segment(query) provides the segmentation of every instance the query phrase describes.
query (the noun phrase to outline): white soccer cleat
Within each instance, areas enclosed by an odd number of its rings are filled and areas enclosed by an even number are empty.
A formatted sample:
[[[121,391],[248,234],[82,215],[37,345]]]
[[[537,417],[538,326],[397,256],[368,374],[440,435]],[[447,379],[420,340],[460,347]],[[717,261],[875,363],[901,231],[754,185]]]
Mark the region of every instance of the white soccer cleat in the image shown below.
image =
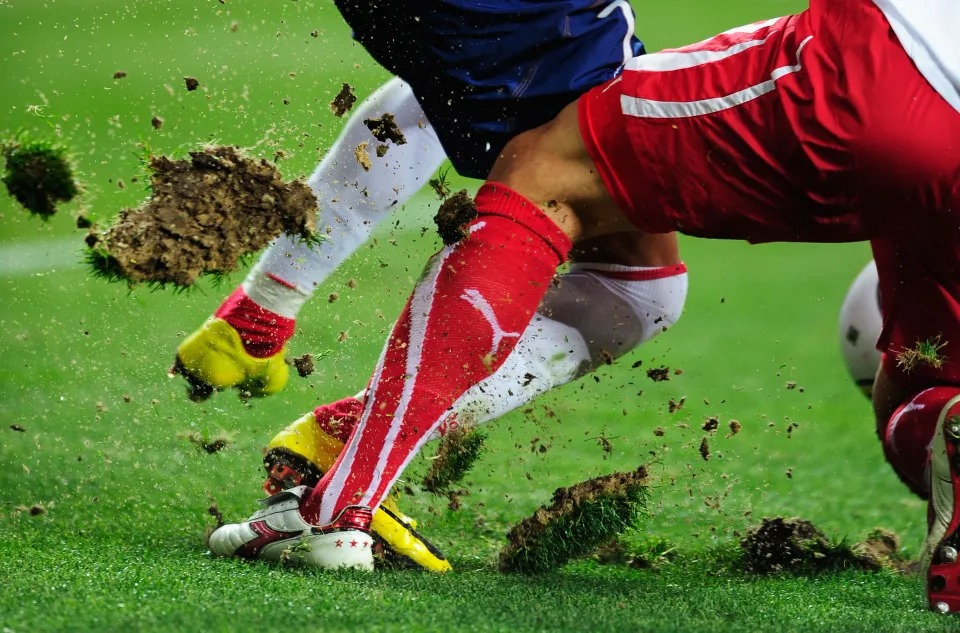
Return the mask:
[[[211,553],[217,556],[289,562],[327,569],[355,568],[370,571],[374,566],[370,528],[372,513],[369,507],[347,506],[330,525],[316,526],[306,523],[299,511],[301,500],[311,489],[303,485],[270,496],[262,502],[266,506],[241,523],[223,525],[210,535],[208,545]]]
[[[946,403],[939,416],[937,430],[931,445],[931,458],[930,467],[931,485],[928,515],[929,530],[921,552],[921,565],[926,581],[926,590],[929,608],[935,612],[944,613],[960,612],[960,559],[957,554],[960,549],[960,505],[957,500],[960,493],[960,396],[956,396]]]

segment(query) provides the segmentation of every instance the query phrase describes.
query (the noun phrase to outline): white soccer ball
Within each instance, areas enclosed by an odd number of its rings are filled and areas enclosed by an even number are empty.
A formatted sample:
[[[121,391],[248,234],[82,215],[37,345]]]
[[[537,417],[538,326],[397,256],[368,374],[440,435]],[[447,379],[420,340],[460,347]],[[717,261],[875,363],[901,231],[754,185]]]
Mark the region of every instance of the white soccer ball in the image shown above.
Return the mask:
[[[875,263],[871,260],[857,276],[847,292],[840,312],[839,331],[839,339],[842,355],[849,373],[857,385],[867,397],[871,397],[875,376],[881,361],[880,353],[875,346],[881,332],[882,324],[879,302],[878,275]]]

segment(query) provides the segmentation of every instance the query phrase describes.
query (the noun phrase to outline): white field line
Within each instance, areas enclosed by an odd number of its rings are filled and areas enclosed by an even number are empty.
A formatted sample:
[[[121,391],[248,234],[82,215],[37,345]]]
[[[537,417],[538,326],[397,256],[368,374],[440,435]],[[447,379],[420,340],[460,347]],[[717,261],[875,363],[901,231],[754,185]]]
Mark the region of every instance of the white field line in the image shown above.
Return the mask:
[[[82,264],[81,254],[83,243],[82,236],[76,235],[67,237],[0,244],[0,277],[5,278],[32,275],[61,269],[78,267]]]

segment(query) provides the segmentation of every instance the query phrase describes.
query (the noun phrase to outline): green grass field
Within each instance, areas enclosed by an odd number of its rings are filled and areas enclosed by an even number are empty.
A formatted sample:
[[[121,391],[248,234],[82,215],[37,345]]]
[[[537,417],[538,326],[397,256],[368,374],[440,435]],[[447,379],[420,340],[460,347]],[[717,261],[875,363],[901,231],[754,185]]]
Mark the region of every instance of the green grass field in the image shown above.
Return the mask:
[[[4,631],[392,631],[960,631],[956,621],[925,612],[919,576],[851,571],[814,577],[755,577],[738,570],[732,559],[741,533],[767,515],[809,518],[832,538],[856,541],[878,526],[900,534],[906,556],[915,556],[923,534],[925,505],[906,492],[883,461],[867,402],[852,385],[838,356],[836,319],[845,288],[869,257],[867,245],[764,245],[682,240],[692,284],[685,316],[675,328],[619,362],[489,426],[487,449],[468,478],[470,493],[457,513],[426,493],[403,498],[403,506],[450,557],[457,572],[441,578],[418,572],[331,573],[209,559],[202,544],[212,498],[229,520],[252,512],[261,482],[260,449],[276,430],[317,404],[358,391],[367,378],[388,328],[437,238],[420,232],[436,206],[428,195],[415,200],[329,283],[340,302],[315,301],[304,310],[291,352],[329,353],[309,379],[294,378],[281,396],[245,404],[227,393],[201,404],[188,403],[182,383],[164,377],[180,339],[205,319],[232,285],[182,294],[133,290],[91,279],[78,261],[84,233],[73,228],[79,210],[104,221],[143,199],[141,148],[178,156],[209,140],[236,144],[268,159],[283,150],[280,167],[290,178],[308,173],[342,125],[326,107],[344,80],[364,96],[387,76],[353,43],[330,3],[311,0],[263,2],[0,0],[0,134],[56,138],[70,148],[85,193],[46,224],[27,216],[7,195],[0,195],[0,545],[0,627]],[[648,463],[652,476],[649,515],[628,543],[675,550],[655,571],[581,561],[542,577],[514,577],[496,572],[495,559],[508,528],[547,501],[556,487]],[[682,0],[664,5],[637,4],[638,28],[651,49],[686,43],[732,26],[798,9],[796,2]],[[224,432],[235,441],[213,456],[196,450],[182,434]],[[721,419],[708,462],[698,452],[707,416]],[[676,370],[666,382],[651,382],[643,370],[661,364]],[[416,483],[427,468],[418,458],[407,478]],[[184,76],[197,77],[201,89],[187,93]],[[730,438],[724,430],[733,418],[743,427]],[[685,407],[671,414],[667,403],[683,397]]]

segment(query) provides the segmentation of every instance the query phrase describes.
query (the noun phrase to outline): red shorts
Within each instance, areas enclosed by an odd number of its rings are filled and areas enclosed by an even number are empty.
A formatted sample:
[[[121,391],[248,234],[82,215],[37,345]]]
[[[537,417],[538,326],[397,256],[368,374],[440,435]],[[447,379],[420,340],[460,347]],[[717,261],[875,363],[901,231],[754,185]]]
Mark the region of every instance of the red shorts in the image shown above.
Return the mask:
[[[607,188],[622,210],[638,227],[649,232],[679,231],[698,236],[766,241],[833,241],[872,240],[879,276],[884,328],[879,343],[888,375],[908,390],[960,382],[960,115],[919,74],[880,11],[868,0],[812,0],[808,12],[736,29],[694,45],[631,60],[621,76],[581,97],[579,111],[581,135]],[[923,342],[941,346],[934,362],[899,363],[905,352]]]
[[[917,214],[925,210],[960,209],[960,117],[917,71],[880,11],[868,0],[813,0],[807,12],[738,28],[691,46],[635,58],[618,78],[592,90],[579,100],[581,135],[612,197],[638,227],[649,232],[679,231],[698,236],[766,241],[852,241],[900,234],[917,228]]]

